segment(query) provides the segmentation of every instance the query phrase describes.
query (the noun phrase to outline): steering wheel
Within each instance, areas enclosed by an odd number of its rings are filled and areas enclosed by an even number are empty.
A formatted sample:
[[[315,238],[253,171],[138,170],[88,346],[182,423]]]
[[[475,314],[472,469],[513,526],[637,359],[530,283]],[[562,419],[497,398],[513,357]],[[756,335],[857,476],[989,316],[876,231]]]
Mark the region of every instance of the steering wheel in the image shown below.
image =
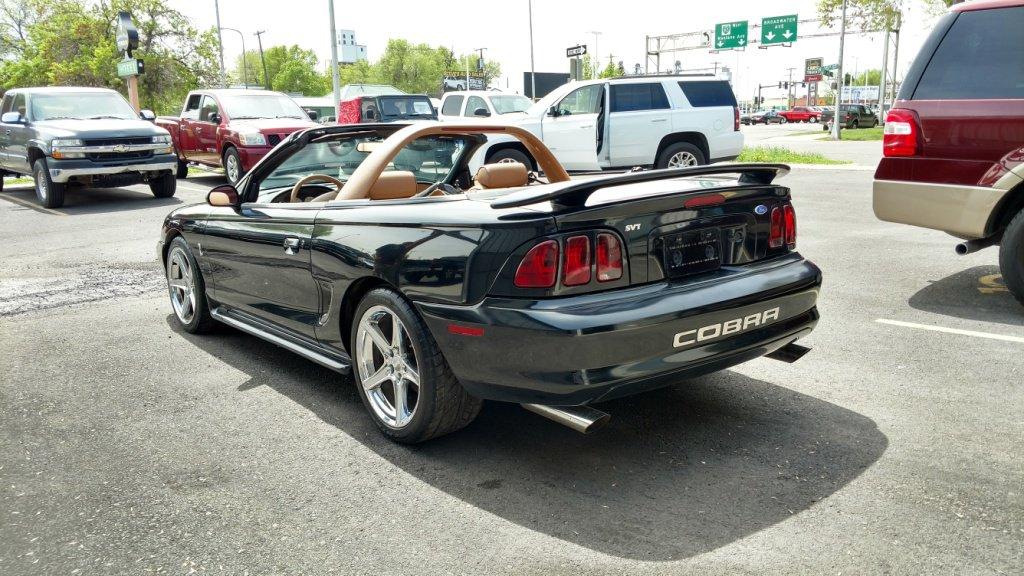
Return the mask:
[[[414,195],[415,198],[426,197],[430,195],[439,188],[446,194],[459,194],[463,192],[454,186],[442,181],[438,181],[420,192]]]
[[[335,192],[338,193],[345,184],[337,179],[328,175],[322,174],[312,174],[300,179],[293,187],[290,194],[289,202],[293,203],[297,203],[301,201],[299,197],[301,189],[304,185],[314,182],[326,182],[334,185],[336,189]]]

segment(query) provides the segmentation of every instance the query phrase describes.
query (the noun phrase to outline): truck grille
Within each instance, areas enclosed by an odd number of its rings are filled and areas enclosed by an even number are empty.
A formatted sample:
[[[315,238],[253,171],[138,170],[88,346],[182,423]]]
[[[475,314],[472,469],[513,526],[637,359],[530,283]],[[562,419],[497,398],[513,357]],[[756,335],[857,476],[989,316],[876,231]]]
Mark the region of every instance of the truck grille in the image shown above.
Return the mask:
[[[275,146],[281,142],[282,136],[278,134],[268,134],[267,137],[267,141],[270,146]]]
[[[148,144],[152,143],[152,137],[131,137],[127,138],[117,138],[91,139],[83,140],[84,146],[108,146],[120,144]]]
[[[152,151],[131,151],[133,152],[115,153],[90,153],[86,154],[88,159],[94,161],[116,161],[140,159],[148,158],[152,156]]]

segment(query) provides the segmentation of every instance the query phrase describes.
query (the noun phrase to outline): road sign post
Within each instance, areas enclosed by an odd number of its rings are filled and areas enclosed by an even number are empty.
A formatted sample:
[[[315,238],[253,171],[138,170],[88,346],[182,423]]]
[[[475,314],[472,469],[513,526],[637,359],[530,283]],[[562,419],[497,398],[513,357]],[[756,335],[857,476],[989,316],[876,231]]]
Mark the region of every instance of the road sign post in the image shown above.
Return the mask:
[[[136,112],[140,112],[140,106],[138,90],[138,75],[144,71],[142,59],[134,59],[132,52],[138,47],[139,39],[139,34],[132,20],[131,14],[125,10],[118,13],[118,22],[115,39],[118,49],[124,53],[124,59],[117,63],[118,76],[126,78],[130,102]]]
[[[797,39],[798,31],[798,15],[794,15],[776,16],[763,18],[761,22],[761,47],[766,46],[792,43]]]
[[[737,22],[722,23],[716,24],[714,50],[720,50],[745,49],[748,41],[748,21],[735,21]]]

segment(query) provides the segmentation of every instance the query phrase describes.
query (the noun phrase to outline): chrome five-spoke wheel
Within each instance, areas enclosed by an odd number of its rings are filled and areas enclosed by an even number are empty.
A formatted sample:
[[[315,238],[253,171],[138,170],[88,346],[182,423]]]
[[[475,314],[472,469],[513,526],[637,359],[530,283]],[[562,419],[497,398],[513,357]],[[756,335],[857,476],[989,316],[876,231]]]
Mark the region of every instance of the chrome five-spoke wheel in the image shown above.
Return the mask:
[[[699,163],[695,155],[687,151],[678,151],[669,158],[668,165],[669,168],[673,168],[697,166]]]
[[[195,275],[188,258],[181,246],[173,246],[167,260],[167,282],[173,309],[179,321],[185,325],[191,324],[195,316],[196,310]]]
[[[357,367],[364,392],[376,417],[388,427],[398,429],[407,425],[416,413],[420,388],[420,375],[416,357],[407,328],[394,311],[385,306],[376,305],[367,309],[360,318],[356,335]]]

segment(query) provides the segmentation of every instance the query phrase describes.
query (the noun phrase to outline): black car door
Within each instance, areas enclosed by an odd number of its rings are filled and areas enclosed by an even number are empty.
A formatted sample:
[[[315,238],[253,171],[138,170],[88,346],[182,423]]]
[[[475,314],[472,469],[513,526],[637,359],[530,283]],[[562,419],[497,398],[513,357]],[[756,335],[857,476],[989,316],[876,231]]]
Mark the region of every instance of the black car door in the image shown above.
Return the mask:
[[[314,330],[320,311],[319,289],[311,273],[310,262],[311,240],[315,218],[322,204],[274,204],[244,203],[238,208],[213,207],[206,223],[200,250],[212,274],[213,286],[208,287],[217,303],[277,325],[307,338],[315,338]]]

